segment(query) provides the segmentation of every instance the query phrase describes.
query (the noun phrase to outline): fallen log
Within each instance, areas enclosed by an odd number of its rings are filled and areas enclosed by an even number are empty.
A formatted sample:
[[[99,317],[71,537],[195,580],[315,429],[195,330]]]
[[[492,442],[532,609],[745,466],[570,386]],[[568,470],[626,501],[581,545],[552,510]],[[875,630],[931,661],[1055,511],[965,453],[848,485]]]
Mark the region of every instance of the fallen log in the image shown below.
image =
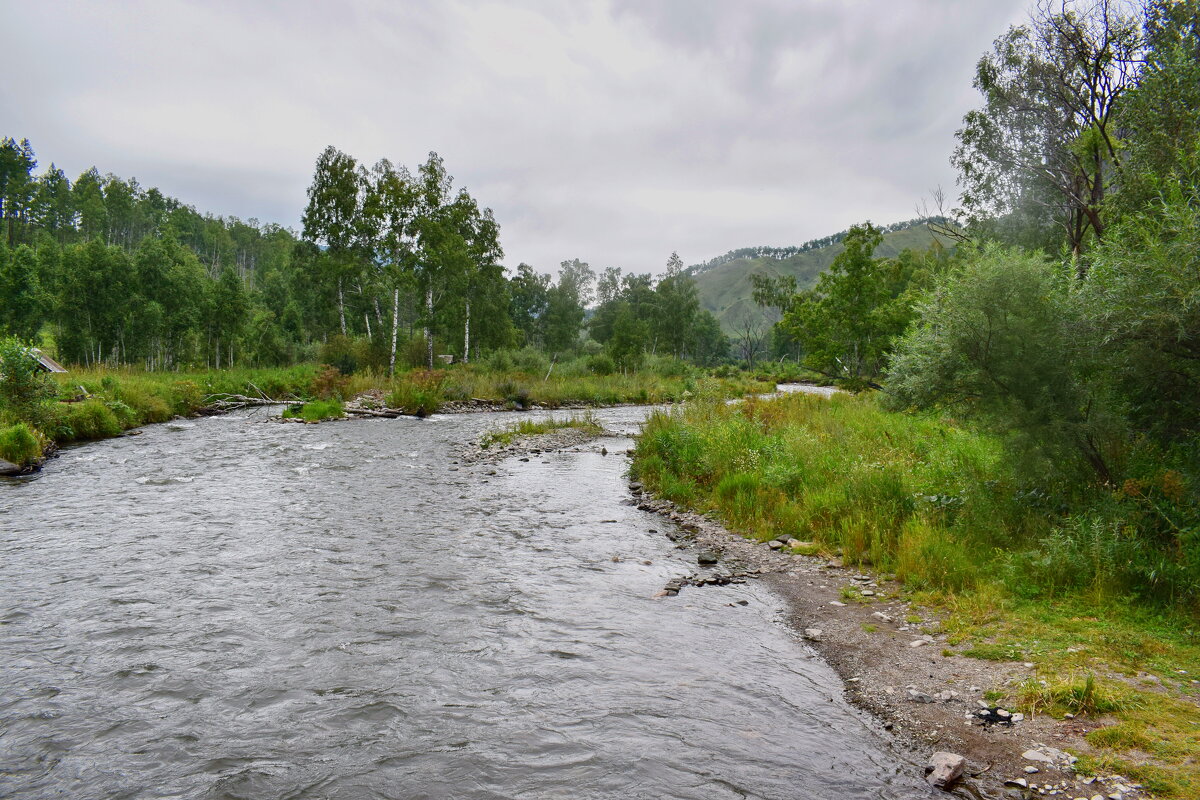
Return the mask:
[[[348,414],[394,419],[403,415],[402,411],[395,409],[387,409],[377,410],[361,408],[344,408],[344,413]]]

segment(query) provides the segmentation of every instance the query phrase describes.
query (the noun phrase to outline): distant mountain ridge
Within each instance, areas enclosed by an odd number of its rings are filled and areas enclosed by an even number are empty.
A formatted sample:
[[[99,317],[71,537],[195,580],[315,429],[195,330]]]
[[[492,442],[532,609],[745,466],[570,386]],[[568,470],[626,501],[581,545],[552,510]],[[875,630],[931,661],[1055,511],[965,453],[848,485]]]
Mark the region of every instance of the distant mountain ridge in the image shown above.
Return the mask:
[[[798,246],[780,247],[763,246],[739,248],[699,264],[691,265],[684,271],[694,276],[713,268],[741,258],[769,258],[780,260],[802,253],[824,248],[841,242],[849,231],[844,230],[835,234],[806,242]],[[886,234],[932,223],[944,225],[950,222],[944,217],[935,216],[918,218],[876,227]]]
[[[695,280],[702,307],[713,313],[727,332],[733,332],[748,322],[753,325],[767,325],[774,322],[768,311],[757,306],[752,299],[753,287],[749,277],[754,274],[791,275],[796,278],[798,289],[806,289],[816,284],[819,276],[842,250],[842,242],[848,230],[797,245],[782,247],[763,246],[740,248],[685,269]],[[876,257],[893,257],[906,249],[923,250],[944,239],[933,232],[929,225],[948,224],[942,217],[925,217],[876,227],[884,233],[883,240],[875,252]]]

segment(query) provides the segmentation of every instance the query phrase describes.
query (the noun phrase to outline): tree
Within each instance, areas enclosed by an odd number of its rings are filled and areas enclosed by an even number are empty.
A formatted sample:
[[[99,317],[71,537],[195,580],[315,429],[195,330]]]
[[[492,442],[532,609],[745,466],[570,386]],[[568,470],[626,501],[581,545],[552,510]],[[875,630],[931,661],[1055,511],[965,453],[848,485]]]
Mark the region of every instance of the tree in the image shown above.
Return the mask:
[[[1176,180],[1163,186],[1161,199],[1114,226],[1112,237],[1095,253],[1095,265],[1081,289],[1081,303],[1100,334],[1096,344],[1107,374],[1111,375],[1134,427],[1168,443],[1185,442],[1196,435],[1200,411],[1200,265],[1200,190],[1194,180]]]
[[[6,136],[0,143],[0,217],[6,225],[7,244],[11,247],[16,244],[19,231],[28,222],[35,186],[31,175],[38,162],[28,138],[18,142]]]
[[[973,225],[995,228],[994,221],[1016,217],[1028,243],[1044,243],[1048,225],[1059,230],[1075,256],[1082,254],[1089,238],[1101,239],[1105,228],[1103,205],[1107,190],[1122,166],[1113,114],[1122,95],[1134,83],[1141,42],[1137,19],[1121,13],[1111,0],[1082,2],[1041,0],[1029,25],[1011,27],[979,62],[973,85],[984,95],[985,108],[967,113],[951,162],[958,170],[964,208]]]
[[[547,349],[555,353],[573,349],[576,345],[585,316],[585,309],[592,297],[592,285],[594,281],[594,273],[588,264],[577,259],[561,262],[558,284],[548,289],[544,336]]]
[[[525,345],[540,346],[544,340],[545,317],[548,309],[551,281],[548,275],[537,273],[529,264],[521,263],[510,282],[510,316]]]
[[[354,158],[329,145],[319,156],[308,192],[308,202],[303,215],[304,236],[310,241],[326,243],[330,254],[329,262],[336,284],[340,327],[343,335],[347,335],[344,289],[345,280],[354,270],[353,260],[355,247],[359,242],[361,220],[360,213],[363,181]]]
[[[871,256],[883,238],[879,230],[868,223],[852,227],[844,240],[844,248],[821,278],[815,288],[797,295],[781,323],[803,348],[805,366],[829,377],[846,381],[853,386],[878,386],[877,380],[884,371],[887,355],[894,340],[904,329],[911,315],[910,304],[899,295],[907,282],[894,280],[893,264]]]
[[[668,260],[665,274],[658,283],[655,290],[658,302],[658,312],[654,319],[654,332],[656,343],[677,357],[681,357],[691,350],[694,343],[694,327],[699,308],[698,292],[693,278],[684,272],[681,259],[674,251]]]
[[[64,172],[51,163],[50,168],[38,179],[34,200],[33,221],[39,226],[50,233],[61,243],[74,228],[75,214],[71,192],[71,185]]]
[[[643,362],[650,335],[650,327],[646,320],[637,317],[628,303],[620,303],[612,327],[612,334],[607,346],[614,363],[624,371],[637,371]]]
[[[24,340],[34,340],[43,324],[43,307],[44,303],[39,276],[38,256],[28,245],[20,245],[12,253],[6,264],[0,259],[0,296],[5,299],[0,305],[0,333],[5,332]]]
[[[1197,144],[1200,140],[1200,1],[1173,2],[1169,0],[1153,0],[1146,7],[1145,37],[1148,46],[1137,86],[1124,95],[1116,116],[1122,131],[1123,175],[1113,198],[1112,211],[1117,218],[1140,215],[1146,208],[1155,207],[1176,182],[1195,183],[1200,177],[1200,157]]]
[[[1077,299],[1078,286],[1067,269],[1048,263],[1043,255],[992,245],[968,256],[961,267],[947,274],[918,312],[917,320],[900,342],[891,361],[887,392],[893,406],[920,409],[945,408],[979,421],[1009,439],[1018,452],[1042,456],[1042,465],[1086,465],[1103,484],[1112,482],[1112,463],[1120,436],[1120,422],[1114,415],[1105,380],[1100,379],[1095,338],[1097,331]]]
[[[399,325],[401,293],[413,285],[416,266],[417,218],[419,197],[411,176],[404,166],[394,167],[388,160],[380,160],[373,169],[373,179],[368,188],[363,211],[374,244],[375,260],[392,289],[392,312],[389,355],[389,373],[394,375],[395,371]]]
[[[107,226],[107,211],[104,201],[101,176],[96,167],[80,175],[72,187],[74,205],[78,214],[81,233],[88,239],[103,236]]]

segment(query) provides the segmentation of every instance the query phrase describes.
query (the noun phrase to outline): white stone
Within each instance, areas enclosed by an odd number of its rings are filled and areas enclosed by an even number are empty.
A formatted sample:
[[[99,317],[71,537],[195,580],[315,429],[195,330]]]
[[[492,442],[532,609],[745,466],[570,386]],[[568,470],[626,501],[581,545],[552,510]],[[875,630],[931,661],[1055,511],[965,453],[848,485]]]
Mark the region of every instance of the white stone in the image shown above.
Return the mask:
[[[926,780],[931,784],[940,788],[944,788],[950,785],[962,775],[965,768],[965,758],[960,755],[939,750],[932,755],[926,769]]]
[[[913,648],[921,647],[930,643],[925,640],[920,639],[910,642],[909,646]]]

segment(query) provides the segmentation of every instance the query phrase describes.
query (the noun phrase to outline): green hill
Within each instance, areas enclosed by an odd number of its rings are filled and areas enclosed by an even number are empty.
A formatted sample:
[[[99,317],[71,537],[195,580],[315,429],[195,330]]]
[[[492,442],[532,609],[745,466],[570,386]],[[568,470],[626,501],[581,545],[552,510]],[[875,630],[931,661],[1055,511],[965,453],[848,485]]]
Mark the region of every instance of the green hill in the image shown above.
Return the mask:
[[[747,322],[769,326],[774,320],[771,312],[756,305],[752,298],[753,288],[749,277],[754,274],[789,275],[795,276],[799,290],[809,288],[816,284],[819,276],[842,250],[843,232],[796,247],[782,248],[745,248],[688,268],[697,285],[701,306],[715,315],[726,332],[733,332]],[[925,220],[913,220],[884,227],[884,239],[875,252],[876,257],[892,257],[906,249],[925,250],[933,243],[934,237]]]

